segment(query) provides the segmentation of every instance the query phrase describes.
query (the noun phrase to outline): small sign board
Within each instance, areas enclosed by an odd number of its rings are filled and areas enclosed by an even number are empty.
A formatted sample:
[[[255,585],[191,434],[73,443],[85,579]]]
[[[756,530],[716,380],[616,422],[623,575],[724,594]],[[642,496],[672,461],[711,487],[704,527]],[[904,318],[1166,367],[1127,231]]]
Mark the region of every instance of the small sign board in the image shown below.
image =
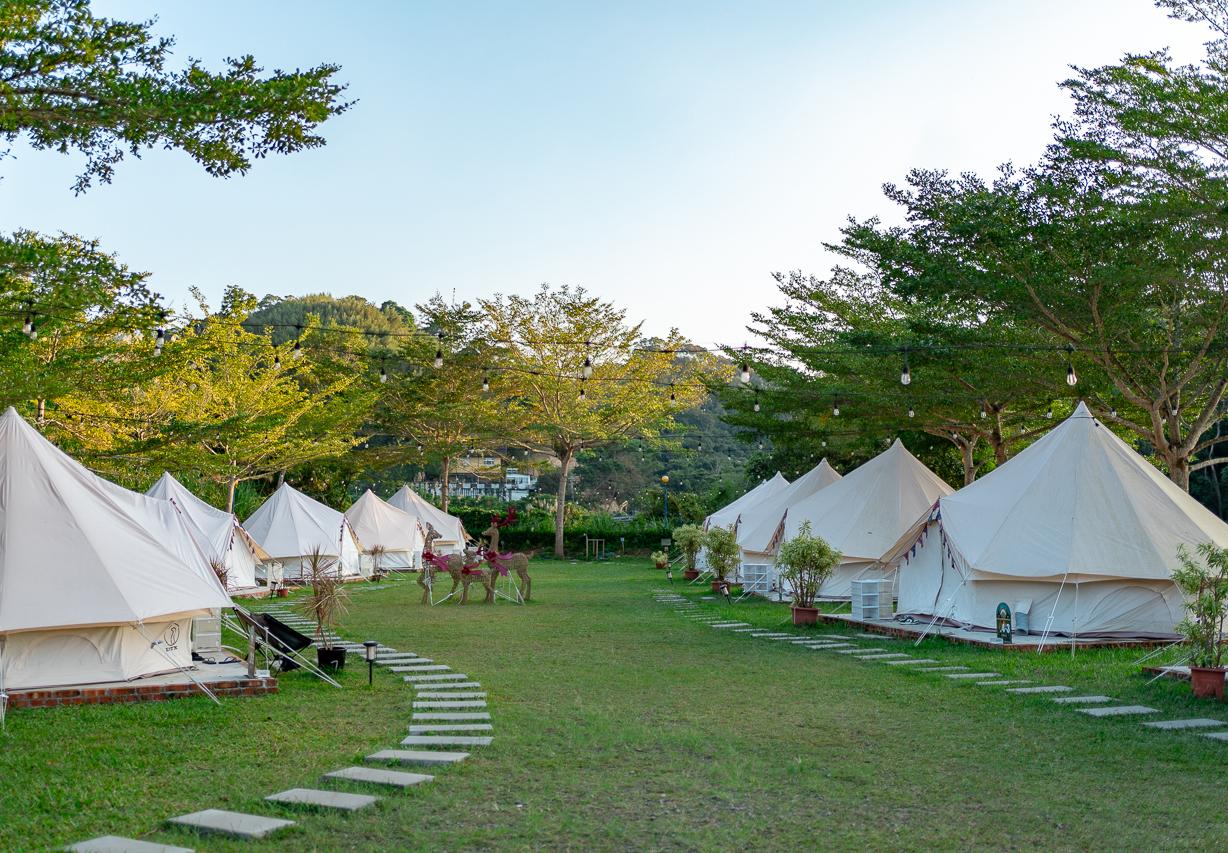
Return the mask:
[[[1013,641],[1012,628],[1012,615],[1010,607],[1003,601],[996,607],[996,614],[997,636],[1003,644],[1011,644]]]
[[[671,547],[672,543],[672,538],[661,538],[661,547],[666,548]]]

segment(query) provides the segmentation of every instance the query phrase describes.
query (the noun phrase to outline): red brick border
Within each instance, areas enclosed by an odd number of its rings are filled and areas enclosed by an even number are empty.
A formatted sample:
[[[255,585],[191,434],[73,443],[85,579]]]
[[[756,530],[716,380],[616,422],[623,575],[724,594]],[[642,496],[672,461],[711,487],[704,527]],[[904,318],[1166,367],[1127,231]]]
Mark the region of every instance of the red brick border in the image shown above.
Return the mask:
[[[195,683],[189,681],[175,684],[143,684],[136,682],[129,685],[94,688],[52,688],[9,692],[8,703],[9,708],[37,708],[92,704],[106,704],[143,701],[161,701],[198,695],[203,693]],[[260,696],[277,693],[279,688],[276,678],[248,680],[228,680],[206,683],[209,690],[218,696]]]

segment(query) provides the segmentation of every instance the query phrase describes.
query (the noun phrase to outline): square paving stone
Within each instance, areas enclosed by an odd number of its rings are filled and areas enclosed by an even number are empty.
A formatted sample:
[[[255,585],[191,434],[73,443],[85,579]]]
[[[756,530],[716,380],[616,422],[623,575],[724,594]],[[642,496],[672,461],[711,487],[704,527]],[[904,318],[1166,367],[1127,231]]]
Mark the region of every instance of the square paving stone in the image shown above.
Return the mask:
[[[860,633],[856,635],[859,638],[872,639],[878,641],[896,639],[896,638],[882,634],[870,633]]]
[[[1052,701],[1056,703],[1071,704],[1098,704],[1116,701],[1110,697],[1099,695],[1089,695],[1085,696],[1064,696],[1052,698]]]
[[[782,642],[787,641],[795,641],[799,639],[804,639],[792,634],[782,634],[770,637],[767,638],[773,641],[778,641]]]
[[[460,673],[438,673],[436,674],[431,674],[409,675],[404,677],[404,681],[411,683],[458,681],[463,681],[469,678],[467,675]]]
[[[367,808],[377,802],[379,798],[371,795],[350,793],[328,790],[294,788],[274,794],[266,796],[265,800],[278,803],[352,812]]]
[[[757,633],[752,633],[751,636],[755,638],[766,638],[770,639],[775,638],[784,638],[796,636],[797,635],[787,634],[776,632],[761,632]]]
[[[406,764],[439,765],[458,763],[468,758],[470,753],[444,751],[418,750],[385,749],[366,756],[366,760],[372,762],[392,762]]]
[[[407,788],[415,785],[433,781],[435,776],[374,768],[354,766],[323,774],[323,778],[336,779],[402,788]]]
[[[80,851],[84,853],[194,853],[192,848],[165,845],[117,836],[107,835],[74,844],[66,848],[69,851]]]
[[[1228,732],[1212,732],[1208,733],[1204,732],[1202,736],[1212,739],[1222,741],[1228,741]]]
[[[1040,686],[1009,688],[1006,693],[1021,694],[1038,694],[1061,693],[1073,692],[1073,688],[1062,685],[1044,685]]]
[[[1003,686],[1017,684],[1026,684],[1030,682],[1028,680],[1008,679],[1002,679],[1000,680],[996,680],[980,681],[976,682],[976,686]]]
[[[733,633],[750,633],[758,631],[758,629],[754,627],[746,627],[742,628],[737,628],[733,629]]]
[[[876,653],[864,656],[856,656],[857,659],[871,661],[882,661],[891,659],[908,658],[909,656],[903,653]]]
[[[426,682],[424,683],[415,683],[411,685],[416,691],[429,691],[445,689],[451,690],[464,689],[480,689],[482,685],[478,682]]]
[[[487,707],[487,703],[482,700],[443,700],[439,701],[414,701],[411,706],[416,709],[430,710],[431,709],[442,710],[446,709],[483,708]]]
[[[410,724],[409,729],[409,734],[453,733],[458,732],[472,732],[477,731],[484,732],[493,730],[493,726],[488,723],[442,723],[438,724]]]
[[[489,712],[416,712],[412,714],[412,720],[433,720],[454,721],[477,720],[490,720],[491,716]]]
[[[264,838],[278,831],[294,825],[295,821],[217,809],[208,809],[168,819],[167,823],[196,830],[197,832],[218,834],[241,839],[257,839]]]
[[[720,623],[714,623],[711,627],[718,629],[728,629],[738,627],[742,627],[746,625],[746,623],[736,622],[728,623],[730,622],[724,622]]]
[[[846,655],[866,653],[886,652],[888,650],[881,648],[865,648],[855,647],[853,648],[837,651],[837,654],[848,654]]]
[[[955,673],[948,673],[945,677],[952,679],[982,679],[998,677],[1001,673],[991,672],[959,672]]]
[[[1178,730],[1187,729],[1220,727],[1228,725],[1225,721],[1206,718],[1183,719],[1148,722],[1142,724],[1151,728],[1167,730]]]
[[[838,649],[849,648],[853,646],[853,644],[845,642],[835,642],[833,643],[812,643],[808,645],[808,648],[825,650],[830,649]]]
[[[420,692],[416,694],[416,698],[424,700],[456,700],[483,699],[487,698],[487,693],[482,691],[463,691],[459,692]]]
[[[934,659],[911,659],[907,659],[884,661],[887,666],[919,665],[924,664],[936,664],[940,662]]]
[[[932,673],[936,672],[940,673],[945,672],[966,671],[970,668],[963,666],[953,665],[953,666],[922,667],[916,670],[918,672]]]
[[[1138,715],[1156,713],[1160,712],[1156,709],[1138,705],[1129,705],[1125,706],[1116,706],[1085,708],[1076,709],[1080,712],[1091,716],[1100,717],[1134,715]]]
[[[418,674],[430,672],[439,672],[450,671],[450,666],[439,664],[425,664],[414,666],[414,665],[394,667],[390,667],[391,671],[399,673],[414,673]]]
[[[493,737],[489,736],[465,735],[431,735],[411,735],[401,740],[401,746],[416,747],[456,747],[489,746],[493,741]]]

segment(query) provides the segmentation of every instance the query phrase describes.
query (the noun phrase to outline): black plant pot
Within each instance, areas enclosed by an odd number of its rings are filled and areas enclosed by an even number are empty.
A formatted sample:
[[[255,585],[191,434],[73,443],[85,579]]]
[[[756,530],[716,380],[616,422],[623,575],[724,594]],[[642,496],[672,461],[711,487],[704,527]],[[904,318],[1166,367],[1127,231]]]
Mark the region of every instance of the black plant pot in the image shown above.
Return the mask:
[[[327,648],[317,647],[317,658],[320,669],[337,671],[344,667],[347,652],[345,648],[337,647]]]

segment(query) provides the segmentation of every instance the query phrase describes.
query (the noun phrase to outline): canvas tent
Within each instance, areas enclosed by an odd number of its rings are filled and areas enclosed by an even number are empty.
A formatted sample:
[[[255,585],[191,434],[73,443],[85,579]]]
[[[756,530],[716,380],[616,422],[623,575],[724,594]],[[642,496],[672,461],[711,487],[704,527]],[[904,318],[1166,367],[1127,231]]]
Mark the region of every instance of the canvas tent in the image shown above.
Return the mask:
[[[439,535],[433,546],[437,553],[447,554],[462,551],[469,537],[460,519],[446,513],[426,500],[406,485],[401,487],[387,502],[394,507],[416,518],[420,523],[425,533],[429,535],[432,529]]]
[[[709,515],[704,521],[704,529],[715,526],[729,527],[737,523],[742,512],[745,508],[767,498],[783,489],[790,484],[779,471],[771,478],[764,481],[730,503]]]
[[[824,458],[818,465],[782,489],[748,506],[742,511],[737,531],[738,544],[744,551],[762,553],[773,550],[791,507],[826,487],[840,480],[841,476]]]
[[[164,473],[147,491],[147,495],[172,502],[187,518],[189,530],[197,545],[210,563],[219,562],[225,571],[227,588],[234,591],[257,587],[257,577],[263,575],[262,564],[270,555],[242,528],[234,515],[214,507],[197,497],[168,472]]]
[[[1082,402],[1071,417],[1002,466],[945,498],[902,538],[886,559],[899,566],[899,613],[940,618],[968,626],[993,628],[997,603],[1026,611],[1031,632],[1086,636],[1169,636],[1183,615],[1182,597],[1170,579],[1181,544],[1191,551],[1204,541],[1228,546],[1228,527],[1095,419]]]
[[[231,605],[228,597],[193,542],[172,504],[127,491],[98,477],[52,445],[10,408],[0,418],[0,690],[125,680],[191,666],[191,619]]]
[[[342,513],[311,498],[287,484],[282,484],[242,525],[273,559],[282,565],[285,580],[304,580],[310,576],[310,558],[314,550],[336,561],[336,571],[343,577],[361,575],[360,546],[349,523]]]
[[[791,506],[778,536],[766,552],[752,552],[744,549],[743,572],[757,563],[768,566],[767,577],[772,585],[779,588],[779,580],[771,562],[778,544],[796,536],[804,522],[810,522],[812,533],[823,538],[844,556],[819,592],[825,598],[849,598],[852,582],[856,579],[887,576],[878,561],[894,544],[940,497],[951,493],[951,487],[917,460],[897,438],[888,449],[833,483]]]
[[[378,547],[384,549],[379,558],[381,570],[405,570],[419,566],[424,540],[421,526],[416,518],[384,501],[368,489],[345,513],[364,549],[364,561],[374,570],[373,549]]]

